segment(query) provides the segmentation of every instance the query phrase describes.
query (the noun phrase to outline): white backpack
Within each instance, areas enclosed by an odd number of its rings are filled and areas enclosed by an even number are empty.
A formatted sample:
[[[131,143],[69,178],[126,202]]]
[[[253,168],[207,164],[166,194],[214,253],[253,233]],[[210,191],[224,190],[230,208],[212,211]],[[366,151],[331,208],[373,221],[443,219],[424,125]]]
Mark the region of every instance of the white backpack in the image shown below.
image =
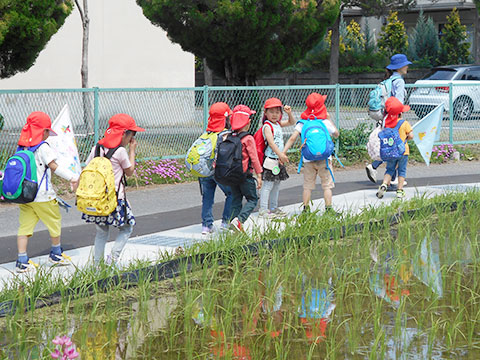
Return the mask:
[[[379,136],[378,136],[383,127],[382,128],[382,123],[378,122],[374,130],[370,133],[369,138],[367,144],[367,151],[372,160],[380,160],[381,162],[380,151],[380,140]]]

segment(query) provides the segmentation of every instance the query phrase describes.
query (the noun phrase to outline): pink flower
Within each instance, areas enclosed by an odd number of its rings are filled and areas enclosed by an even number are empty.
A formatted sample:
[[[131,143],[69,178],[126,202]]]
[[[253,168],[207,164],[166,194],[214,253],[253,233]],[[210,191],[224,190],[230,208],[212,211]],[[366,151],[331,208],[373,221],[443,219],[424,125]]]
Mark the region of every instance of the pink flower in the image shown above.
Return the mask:
[[[79,354],[76,350],[74,344],[68,336],[62,336],[60,337],[58,336],[52,341],[55,345],[60,346],[61,349],[56,348],[55,351],[50,354],[53,359],[59,359],[66,360],[78,358]]]

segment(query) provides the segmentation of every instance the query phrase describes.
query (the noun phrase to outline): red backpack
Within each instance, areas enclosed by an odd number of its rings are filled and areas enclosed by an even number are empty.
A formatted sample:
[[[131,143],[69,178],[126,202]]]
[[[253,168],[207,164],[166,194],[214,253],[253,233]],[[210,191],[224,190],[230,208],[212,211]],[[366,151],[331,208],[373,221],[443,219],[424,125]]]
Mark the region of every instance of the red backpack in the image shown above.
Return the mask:
[[[255,145],[256,145],[257,153],[259,161],[263,164],[264,159],[265,155],[265,150],[267,146],[267,142],[263,135],[263,131],[262,130],[264,125],[267,124],[271,127],[272,133],[273,135],[274,129],[273,131],[273,126],[269,121],[265,121],[265,123],[258,129],[254,135]]]

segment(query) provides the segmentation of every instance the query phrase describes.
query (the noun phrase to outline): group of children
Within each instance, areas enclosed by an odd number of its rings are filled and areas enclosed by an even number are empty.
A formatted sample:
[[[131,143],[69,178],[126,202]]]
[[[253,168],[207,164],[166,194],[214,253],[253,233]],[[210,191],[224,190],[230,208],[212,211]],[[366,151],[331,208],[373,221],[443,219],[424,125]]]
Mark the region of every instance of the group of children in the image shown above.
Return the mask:
[[[266,146],[263,159],[259,158],[254,137],[248,133],[254,111],[245,105],[236,105],[232,111],[226,103],[215,103],[210,108],[207,132],[218,133],[219,139],[232,132],[240,138],[243,171],[246,175],[242,182],[227,187],[218,182],[214,175],[199,178],[202,195],[202,235],[213,232],[213,216],[212,211],[215,191],[217,184],[226,196],[221,227],[243,231],[243,225],[255,208],[258,201],[257,190],[261,190],[259,216],[269,218],[287,216],[278,206],[280,182],[288,179],[286,165],[289,161],[287,152],[301,133],[305,122],[311,119],[321,119],[331,137],[338,138],[339,131],[331,120],[325,105],[326,96],[312,92],[306,99],[307,109],[300,115],[303,120],[296,123],[290,106],[284,106],[279,98],[270,98],[265,101],[261,129]],[[61,229],[61,217],[57,200],[51,181],[51,172],[70,182],[73,191],[78,187],[79,181],[55,162],[57,155],[45,140],[54,133],[49,116],[42,112],[34,112],[28,117],[19,139],[19,149],[31,149],[34,155],[39,182],[38,193],[32,202],[20,204],[19,227],[17,240],[18,252],[16,268],[19,273],[39,267],[27,255],[28,238],[32,236],[39,219],[45,224],[50,234],[52,245],[49,258],[54,264],[66,264],[69,258],[63,252],[60,241]],[[117,199],[116,208],[107,216],[82,215],[82,219],[96,226],[94,250],[94,260],[97,265],[104,260],[105,245],[109,237],[110,226],[118,227],[119,232],[107,263],[115,263],[133,230],[135,218],[125,195],[124,177],[132,175],[135,168],[136,132],[143,131],[128,114],[118,114],[111,117],[103,138],[93,147],[87,160],[87,164],[96,156],[108,156],[113,169]],[[304,158],[303,211],[310,211],[311,193],[315,188],[316,177],[320,177],[324,195],[326,214],[337,215],[332,208],[332,191],[334,183],[330,156],[327,160],[310,161]],[[403,197],[409,149],[407,143],[404,155],[399,159],[388,161],[384,179],[377,192],[377,197],[382,198],[394,175],[398,172],[398,184],[397,197]],[[386,118],[383,126],[394,128],[404,112],[410,109],[393,95],[385,103]],[[402,141],[412,139],[412,126],[405,120],[399,130]],[[282,128],[295,125],[293,132],[285,145]],[[392,57],[392,61],[407,66],[403,57],[398,61]],[[287,119],[283,119],[283,112],[287,113]]]

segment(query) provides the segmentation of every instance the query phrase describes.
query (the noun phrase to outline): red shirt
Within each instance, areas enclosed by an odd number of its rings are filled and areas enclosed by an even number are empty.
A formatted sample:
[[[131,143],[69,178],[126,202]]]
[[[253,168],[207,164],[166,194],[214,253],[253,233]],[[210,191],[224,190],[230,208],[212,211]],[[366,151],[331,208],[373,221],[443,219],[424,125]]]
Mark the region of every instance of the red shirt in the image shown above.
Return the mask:
[[[255,141],[252,135],[248,135],[241,138],[242,148],[242,157],[243,171],[245,172],[250,171],[249,166],[250,162],[256,174],[262,173],[263,169],[262,165],[259,161],[256,148]]]

